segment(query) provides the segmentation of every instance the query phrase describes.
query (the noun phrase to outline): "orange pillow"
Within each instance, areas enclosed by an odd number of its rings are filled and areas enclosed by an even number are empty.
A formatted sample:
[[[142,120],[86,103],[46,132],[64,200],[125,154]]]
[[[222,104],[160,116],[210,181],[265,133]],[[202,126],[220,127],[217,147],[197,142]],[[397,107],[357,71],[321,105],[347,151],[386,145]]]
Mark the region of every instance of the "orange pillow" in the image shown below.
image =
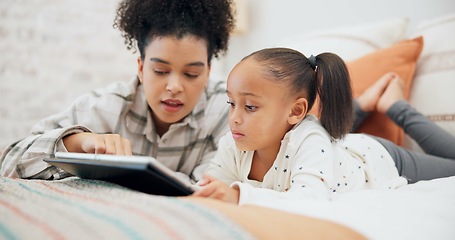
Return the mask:
[[[404,80],[405,93],[405,97],[408,98],[411,85],[415,71],[416,64],[423,47],[423,37],[420,36],[414,39],[404,40],[388,48],[382,49],[355,60],[347,63],[350,74],[354,97],[359,95],[381,77],[388,72],[392,71],[398,74]],[[399,127],[391,120],[386,116],[374,111],[356,131],[366,133],[387,139],[399,145],[402,145],[403,134],[403,130]]]
[[[366,55],[354,61],[346,62],[350,74],[354,97],[358,96],[382,76],[389,72],[395,72],[403,79],[405,88],[405,97],[408,98],[410,88],[414,74],[417,60],[423,48],[423,37],[418,37],[414,39],[401,41],[390,47],[379,50]],[[356,131],[369,134],[387,139],[402,146],[403,130],[396,125],[388,117],[377,112],[373,112]],[[317,115],[319,104],[317,100],[309,113]]]

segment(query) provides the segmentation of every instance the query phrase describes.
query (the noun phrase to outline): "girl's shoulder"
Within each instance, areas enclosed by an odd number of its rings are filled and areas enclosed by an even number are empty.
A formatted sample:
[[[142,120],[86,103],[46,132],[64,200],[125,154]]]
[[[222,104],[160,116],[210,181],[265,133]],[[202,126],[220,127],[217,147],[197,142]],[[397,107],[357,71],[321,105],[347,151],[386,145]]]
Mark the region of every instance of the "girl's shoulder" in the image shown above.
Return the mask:
[[[361,133],[349,133],[340,141],[339,141],[342,145],[346,146],[350,146],[369,145],[373,144],[377,145],[382,146],[376,139],[371,136],[367,134]]]
[[[230,131],[226,133],[220,138],[220,139],[218,143],[218,148],[224,149],[222,151],[226,152],[230,152],[232,155],[229,156],[235,156],[234,159],[238,160],[248,158],[252,158],[252,154],[254,154],[254,150],[244,151],[237,148],[236,144],[231,132]]]
[[[319,139],[325,139],[329,142],[331,141],[331,137],[319,121],[316,116],[310,114],[305,117],[304,120],[297,124],[285,135],[284,139],[294,143],[300,143],[306,140],[306,139],[311,136],[313,140],[315,136]]]
[[[235,142],[231,132],[227,132],[220,138],[219,142],[219,146],[222,146],[226,148],[231,148],[236,149]]]
[[[309,114],[301,121],[301,122],[295,125],[291,131],[295,132],[297,134],[305,134],[303,133],[310,134],[316,132],[320,132],[328,135],[327,131],[324,128],[321,124],[319,120],[315,115]]]

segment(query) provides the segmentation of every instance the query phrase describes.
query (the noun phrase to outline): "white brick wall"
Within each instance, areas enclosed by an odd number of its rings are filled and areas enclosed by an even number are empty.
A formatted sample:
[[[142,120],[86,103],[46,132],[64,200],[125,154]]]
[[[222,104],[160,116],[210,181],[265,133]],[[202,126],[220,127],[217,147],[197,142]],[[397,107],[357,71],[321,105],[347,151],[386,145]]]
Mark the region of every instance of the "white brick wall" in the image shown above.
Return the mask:
[[[126,49],[119,31],[112,27],[118,0],[105,0],[101,1],[79,0],[0,0],[0,149],[21,138],[26,136],[33,124],[45,117],[64,109],[78,96],[91,90],[115,81],[127,81],[133,78],[136,72],[136,55]]]

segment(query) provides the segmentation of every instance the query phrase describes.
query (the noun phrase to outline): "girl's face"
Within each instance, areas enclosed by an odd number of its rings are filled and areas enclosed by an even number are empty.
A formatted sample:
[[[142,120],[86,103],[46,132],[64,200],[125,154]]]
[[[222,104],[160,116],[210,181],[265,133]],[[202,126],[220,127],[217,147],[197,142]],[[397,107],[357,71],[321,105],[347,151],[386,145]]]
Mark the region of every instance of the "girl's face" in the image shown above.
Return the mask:
[[[280,83],[265,78],[260,67],[254,59],[249,58],[236,65],[229,75],[227,82],[227,94],[231,105],[229,115],[229,123],[232,134],[238,148],[243,151],[250,150],[277,150],[284,136],[292,127],[294,123],[292,119],[292,110],[296,99],[288,95],[288,89],[285,83]]]
[[[163,132],[167,131],[170,125],[180,121],[191,112],[197,103],[208,82],[210,67],[208,63],[207,41],[191,36],[186,36],[180,39],[172,37],[156,37],[146,46],[144,60],[138,59],[138,76],[143,86],[147,101],[152,111],[156,127],[158,132]]]

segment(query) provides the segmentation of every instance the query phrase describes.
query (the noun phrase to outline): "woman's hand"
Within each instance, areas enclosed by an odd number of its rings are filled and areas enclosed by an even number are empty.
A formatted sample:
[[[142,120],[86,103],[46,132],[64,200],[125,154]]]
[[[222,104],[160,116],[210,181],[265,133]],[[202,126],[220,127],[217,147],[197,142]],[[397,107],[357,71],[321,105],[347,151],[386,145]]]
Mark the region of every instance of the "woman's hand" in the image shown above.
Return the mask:
[[[204,176],[197,184],[204,187],[192,194],[192,196],[210,198],[219,200],[232,203],[238,204],[239,198],[239,189],[230,187],[226,184],[212,177],[208,176]]]
[[[70,135],[63,138],[63,142],[68,151],[71,152],[94,153],[99,154],[126,155],[132,155],[131,145],[129,140],[124,138],[117,134],[102,134],[90,133],[84,132]]]

